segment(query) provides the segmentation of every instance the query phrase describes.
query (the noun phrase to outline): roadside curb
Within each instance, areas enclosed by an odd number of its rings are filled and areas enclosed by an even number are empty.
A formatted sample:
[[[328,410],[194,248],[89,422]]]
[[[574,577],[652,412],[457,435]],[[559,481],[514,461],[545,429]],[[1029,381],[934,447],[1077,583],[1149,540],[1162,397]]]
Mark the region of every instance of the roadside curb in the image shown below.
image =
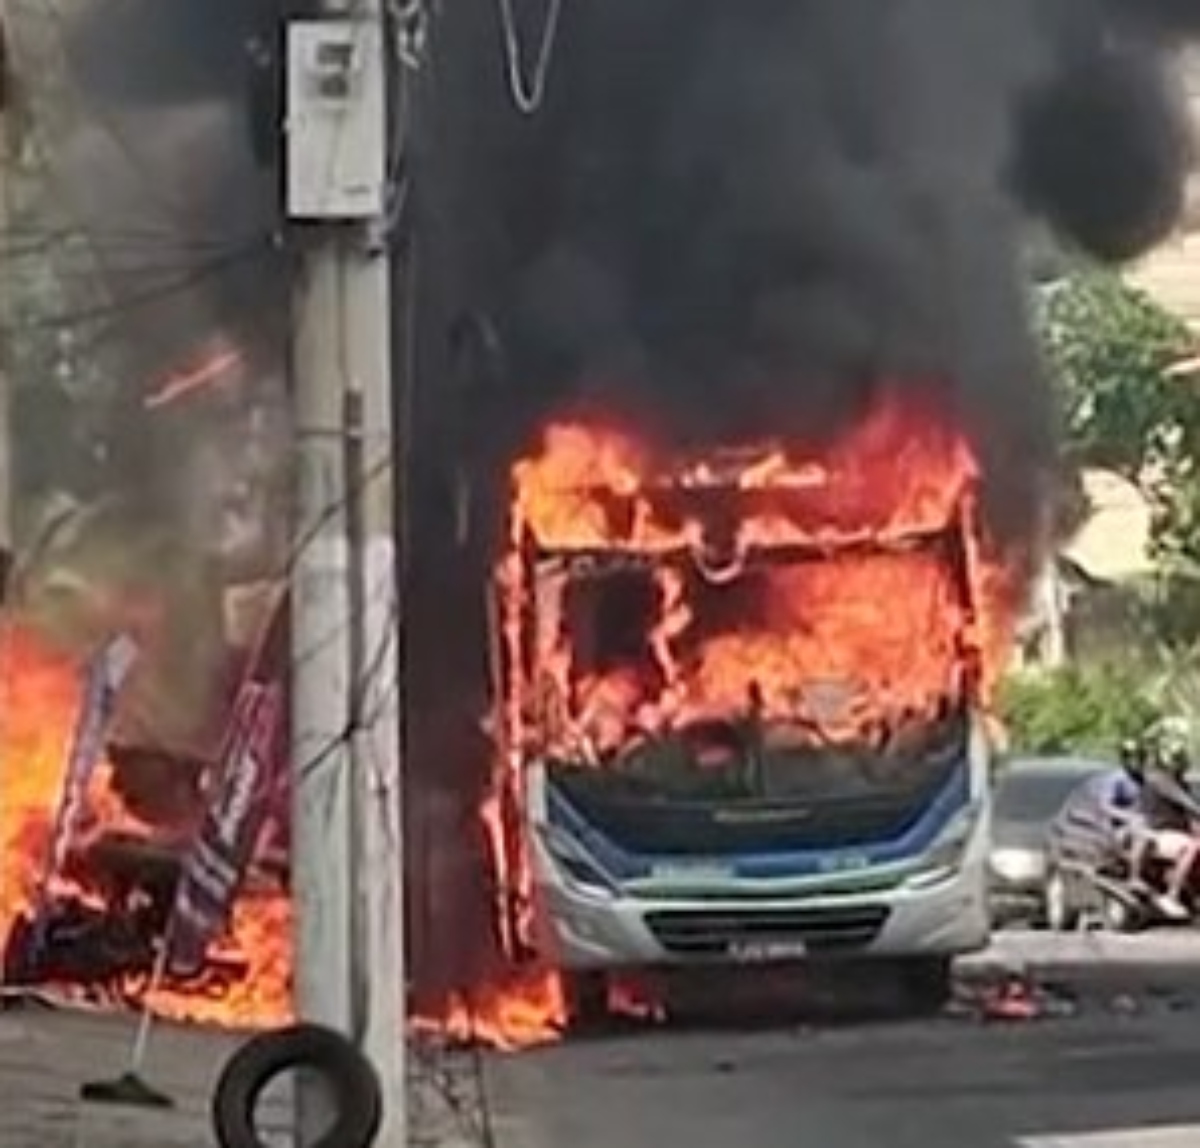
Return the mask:
[[[1015,978],[1064,987],[1076,992],[1112,994],[1131,993],[1143,996],[1158,991],[1200,993],[1200,938],[1188,938],[1193,944],[1170,945],[1148,953],[1145,944],[1162,946],[1160,938],[1078,936],[1069,938],[1055,937],[1050,943],[1067,952],[1037,952],[1037,946],[999,945],[996,950],[962,960],[956,966],[957,979],[968,987]]]

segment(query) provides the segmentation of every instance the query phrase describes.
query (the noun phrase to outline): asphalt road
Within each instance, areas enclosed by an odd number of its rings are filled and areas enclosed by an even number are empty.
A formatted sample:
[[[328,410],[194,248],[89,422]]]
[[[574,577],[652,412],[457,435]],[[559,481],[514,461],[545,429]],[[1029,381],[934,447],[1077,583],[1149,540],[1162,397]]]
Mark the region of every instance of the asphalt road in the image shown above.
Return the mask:
[[[693,1033],[569,1046],[492,1066],[493,1090],[503,1111],[522,1115],[500,1120],[504,1148],[658,1148],[681,1143],[693,1148],[965,1148],[1198,1148],[1200,1139],[1200,1013],[1162,1010],[1132,1017],[1102,1014],[1000,1027],[962,1021],[816,1032],[737,1034]]]
[[[503,1148],[658,1148],[681,1143],[693,1148],[966,1148],[1200,1148],[1200,936],[1189,932],[1134,937],[1003,933],[988,953],[967,963],[966,976],[986,986],[1005,973],[1027,974],[1033,983],[1057,985],[1041,1019],[1003,1023],[988,1019],[974,991],[955,1017],[917,1023],[800,1027],[790,1024],[749,1033],[714,1029],[654,1032],[566,1045],[489,1065]]]
[[[446,1108],[447,1085],[467,1112],[486,1107],[496,1148],[725,1148],[1200,1148],[1200,936],[1109,941],[1006,938],[982,968],[1033,967],[1065,988],[1070,1002],[1044,1019],[1005,1023],[985,1020],[973,1006],[952,1017],[922,1023],[810,1025],[781,1020],[755,1032],[726,1027],[658,1028],[581,1040],[520,1056],[454,1057],[436,1063],[441,1084],[434,1089],[426,1072],[414,1097],[416,1143],[447,1148],[487,1142]],[[81,1082],[118,1073],[129,1045],[130,1025],[122,1019],[28,1009],[0,1015],[0,1148],[182,1148],[212,1144],[206,1125],[207,1090],[234,1040],[228,1035],[164,1027],[153,1042],[146,1076],[178,1101],[170,1114],[104,1109],[78,1102]]]

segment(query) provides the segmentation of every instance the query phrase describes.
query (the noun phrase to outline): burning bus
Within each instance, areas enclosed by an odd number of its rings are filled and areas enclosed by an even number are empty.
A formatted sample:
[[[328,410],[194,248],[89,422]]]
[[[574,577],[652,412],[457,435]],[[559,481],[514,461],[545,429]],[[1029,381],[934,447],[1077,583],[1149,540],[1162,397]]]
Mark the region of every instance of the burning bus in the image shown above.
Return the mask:
[[[497,849],[508,877],[508,932],[570,971],[717,962],[884,958],[902,984],[926,995],[943,993],[951,956],[981,947],[988,937],[983,865],[988,837],[988,745],[983,718],[994,585],[976,525],[977,469],[964,438],[906,395],[905,405],[887,398],[831,448],[808,455],[779,442],[668,459],[620,430],[564,421],[547,426],[538,449],[513,467],[508,546],[493,578],[493,670],[499,792],[520,818],[498,817]]]

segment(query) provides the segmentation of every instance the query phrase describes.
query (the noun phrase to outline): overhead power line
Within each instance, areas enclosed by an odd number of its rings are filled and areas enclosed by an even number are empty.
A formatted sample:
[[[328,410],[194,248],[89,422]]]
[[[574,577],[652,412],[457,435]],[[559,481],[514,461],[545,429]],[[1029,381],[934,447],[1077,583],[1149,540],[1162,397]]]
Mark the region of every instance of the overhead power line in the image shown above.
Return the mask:
[[[508,84],[511,97],[518,110],[527,116],[537,112],[543,104],[550,69],[557,40],[564,0],[547,0],[546,16],[534,55],[532,70],[528,69],[513,0],[498,0],[505,52]]]
[[[211,280],[269,255],[275,246],[272,241],[260,239],[256,244],[238,251],[233,251],[195,265],[182,273],[142,290],[131,291],[106,303],[38,316],[16,323],[0,326],[0,332],[11,335],[29,331],[78,327],[113,319],[120,319],[154,304],[189,291]]]

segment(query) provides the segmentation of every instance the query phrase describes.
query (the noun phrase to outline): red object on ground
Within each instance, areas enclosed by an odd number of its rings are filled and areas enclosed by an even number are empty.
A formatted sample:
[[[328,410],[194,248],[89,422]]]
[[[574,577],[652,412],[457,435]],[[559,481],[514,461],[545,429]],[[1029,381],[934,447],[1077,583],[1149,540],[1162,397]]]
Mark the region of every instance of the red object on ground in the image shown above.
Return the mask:
[[[1006,982],[996,990],[985,995],[983,1003],[983,1014],[986,1019],[1012,1021],[1025,1021],[1035,1019],[1042,1013],[1031,987],[1024,982],[1015,978]]]

